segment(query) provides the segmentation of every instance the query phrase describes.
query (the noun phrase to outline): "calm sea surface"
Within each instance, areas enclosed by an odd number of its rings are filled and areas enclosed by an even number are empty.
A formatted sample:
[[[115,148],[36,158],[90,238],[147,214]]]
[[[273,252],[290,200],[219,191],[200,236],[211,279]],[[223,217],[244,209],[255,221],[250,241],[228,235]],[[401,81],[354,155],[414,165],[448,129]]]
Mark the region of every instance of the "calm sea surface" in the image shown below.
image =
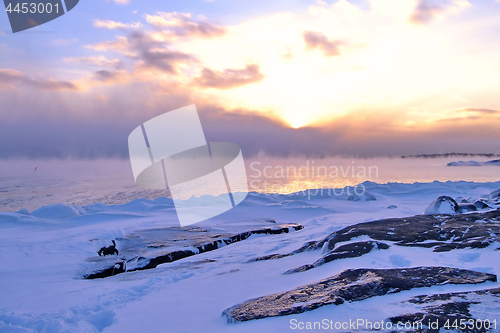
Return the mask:
[[[249,190],[268,193],[289,193],[301,191],[311,188],[338,188],[355,185],[367,181],[380,183],[395,182],[407,183],[441,181],[464,181],[487,182],[500,180],[500,166],[446,166],[449,161],[487,161],[492,159],[483,157],[419,158],[377,158],[369,159],[335,158],[316,159],[294,158],[281,159],[260,156],[245,160]],[[169,190],[144,190],[135,185],[129,161],[118,159],[101,159],[97,160],[0,160],[0,211],[16,211],[24,208],[31,211],[45,205],[60,203],[79,205],[93,204],[98,202],[108,204],[120,204],[139,198],[147,198],[151,199],[170,195]],[[222,193],[227,189],[222,188],[212,190]]]

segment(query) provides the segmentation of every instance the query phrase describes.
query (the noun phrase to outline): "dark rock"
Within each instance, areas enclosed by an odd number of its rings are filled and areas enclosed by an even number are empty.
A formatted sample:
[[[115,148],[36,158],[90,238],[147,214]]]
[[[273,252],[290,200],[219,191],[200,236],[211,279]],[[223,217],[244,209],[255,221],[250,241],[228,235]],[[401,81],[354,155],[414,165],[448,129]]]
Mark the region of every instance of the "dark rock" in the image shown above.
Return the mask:
[[[428,287],[435,285],[456,284],[474,284],[497,280],[495,275],[467,270],[445,267],[417,267],[405,269],[362,269],[346,270],[330,278],[285,292],[278,293],[249,300],[229,308],[222,312],[229,322],[238,322],[271,317],[282,316],[301,313],[313,310],[322,306],[332,304],[338,305],[347,302],[359,301],[376,296],[381,296],[415,288]]]
[[[293,251],[292,254],[294,254],[301,253],[306,251],[313,250],[317,249],[317,244],[319,243],[315,241],[309,241],[305,243],[304,244],[304,245],[298,249]]]
[[[473,203],[476,208],[479,209],[486,209],[491,207],[484,201],[485,200],[480,199],[478,200]]]
[[[241,271],[238,269],[233,269],[231,270],[230,270],[226,272],[222,272],[217,274],[217,275],[221,276],[219,275],[224,275],[232,273],[235,273]]]
[[[328,253],[315,262],[311,265],[307,265],[301,266],[297,268],[286,271],[284,274],[289,274],[306,271],[313,268],[320,266],[324,264],[335,260],[348,258],[359,257],[370,252],[374,249],[388,249],[389,245],[381,242],[371,241],[367,241],[365,242],[356,242],[343,245]]]
[[[144,270],[154,268],[161,264],[171,262],[178,260],[195,255],[197,253],[192,250],[180,250],[176,251],[173,251],[166,254],[157,256],[152,258],[148,258],[141,257],[137,260],[144,264],[130,271],[140,270]],[[209,245],[207,251],[213,250]]]
[[[403,218],[393,218],[357,224],[344,228],[331,234],[325,238],[315,243],[310,242],[291,253],[298,253],[309,250],[320,250],[325,246],[325,251],[333,251],[338,243],[345,242],[360,236],[367,236],[376,241],[387,241],[394,242],[394,245],[401,246],[434,248],[434,252],[440,252],[465,248],[483,248],[496,242],[500,242],[500,209],[481,213],[458,214],[444,218],[439,216],[421,215]]]
[[[101,261],[97,261],[97,263],[94,267],[94,271],[90,273],[82,275],[84,279],[93,279],[109,277],[126,271],[126,262],[123,260],[103,260]]]
[[[360,256],[371,251],[369,244],[378,243],[382,241],[390,242],[397,246],[432,248],[434,252],[444,252],[457,249],[472,248],[484,248],[500,241],[500,209],[481,213],[458,214],[450,217],[421,215],[403,218],[394,218],[356,224],[337,231],[318,241],[309,241],[298,249],[291,252],[292,255],[308,251],[321,249],[323,253],[328,252],[314,263],[286,271],[285,274],[301,272],[311,269],[332,260]],[[366,235],[374,241],[368,242],[361,242],[358,249],[351,252],[343,247],[336,249],[337,243],[346,243],[353,239]],[[381,242],[377,248],[384,249],[387,244]]]
[[[386,208],[390,209],[394,209],[399,208],[395,205],[390,205]]]
[[[444,214],[454,214],[459,212],[459,206],[457,202],[452,198],[448,196],[440,196],[436,199],[426,208],[424,213],[427,215]]]
[[[141,252],[141,248],[133,247],[121,252],[126,257],[130,267],[129,271],[144,270],[154,268],[161,264],[172,262],[188,257],[202,253],[215,250],[223,246],[244,240],[255,234],[280,234],[303,229],[302,225],[295,223],[289,223],[260,228],[235,234],[226,234],[214,233],[208,230],[193,227],[181,228],[169,228],[148,230],[131,235],[127,238],[131,242],[138,242],[137,238],[147,240],[145,247],[155,249],[149,253],[145,252],[138,256],[137,253]],[[167,250],[171,247],[179,247],[184,245],[185,249]],[[166,249],[161,252],[156,249]]]
[[[255,258],[248,260],[248,262],[263,261],[267,260],[278,259],[290,256],[293,254],[270,254],[272,255],[268,255]]]
[[[469,203],[459,203],[458,206],[458,213],[464,213],[473,211],[477,211],[477,207],[473,204]]]
[[[485,328],[483,322],[487,319],[491,322],[497,318],[498,314],[497,310],[500,305],[500,288],[476,291],[450,293],[444,294],[416,296],[407,302],[422,306],[419,312],[406,314],[389,318],[393,324],[400,323],[413,323],[417,321],[421,321],[424,329],[421,332],[437,333],[447,325],[451,330],[453,325],[460,327],[461,321],[469,324],[461,328],[460,332],[480,333],[491,331],[487,328]],[[473,316],[470,311],[470,305],[481,304],[484,312],[481,318]],[[428,327],[430,322],[437,323],[437,328]]]

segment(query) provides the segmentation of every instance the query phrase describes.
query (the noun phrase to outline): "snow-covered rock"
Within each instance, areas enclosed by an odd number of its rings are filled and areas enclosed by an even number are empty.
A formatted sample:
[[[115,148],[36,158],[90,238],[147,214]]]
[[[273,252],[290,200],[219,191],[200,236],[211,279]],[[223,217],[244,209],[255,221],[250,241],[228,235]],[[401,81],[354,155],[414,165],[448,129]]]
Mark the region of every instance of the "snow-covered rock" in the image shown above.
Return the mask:
[[[92,268],[91,270],[100,273],[89,278],[99,278],[106,277],[127,271],[134,271],[152,269],[162,264],[169,263],[206,252],[213,251],[231,244],[245,240],[254,235],[275,235],[287,233],[303,229],[303,226],[297,223],[278,224],[274,221],[271,226],[263,227],[247,230],[237,233],[222,233],[217,228],[213,230],[196,227],[180,227],[144,230],[138,230],[119,241],[125,249],[120,251],[120,258],[124,259],[128,263],[128,267],[115,271],[111,266],[103,268]]]
[[[45,206],[40,208],[33,211],[31,214],[32,215],[39,218],[52,219],[60,219],[76,217],[80,215],[79,211],[75,207],[62,204],[53,204],[55,205]]]
[[[490,200],[496,201],[500,201],[500,188],[496,190],[491,193],[489,199],[490,197]]]
[[[390,246],[385,243],[381,242],[373,241],[368,241],[364,242],[355,242],[346,244],[338,247],[328,253],[322,257],[312,264],[303,265],[297,268],[286,271],[284,274],[289,274],[301,272],[306,271],[332,261],[340,259],[359,257],[371,252],[373,250],[389,249]]]
[[[451,214],[449,215],[455,214],[459,212],[459,206],[457,202],[452,198],[448,196],[440,196],[436,199],[426,208],[424,213],[427,215],[446,214]]]
[[[477,200],[473,203],[476,208],[479,209],[484,209],[491,208],[489,204],[482,199],[478,199],[480,200]]]
[[[337,249],[337,244],[348,242],[359,237],[367,237],[372,240],[391,242],[397,246],[402,246],[432,248],[435,253],[467,248],[484,248],[500,242],[500,225],[497,221],[500,217],[500,209],[483,213],[472,213],[464,215],[459,214],[444,218],[437,216],[423,215],[401,218],[392,218],[356,224],[334,232],[319,241],[307,242],[301,247],[290,253],[294,254],[322,249],[326,253]],[[475,221],[486,221],[480,227]]]
[[[365,190],[362,194],[358,195],[359,194],[354,193],[348,196],[347,200],[352,201],[373,201],[377,200],[376,197],[367,191]]]
[[[476,327],[466,332],[488,332],[490,330],[483,327],[483,319],[490,328],[495,328],[489,321],[498,316],[498,309],[500,306],[500,288],[493,289],[463,292],[447,293],[428,295],[420,295],[412,298],[402,304],[402,308],[414,308],[418,312],[408,313],[388,318],[393,324],[400,323],[414,323],[419,321],[428,323],[431,321],[445,324],[449,323],[451,327],[455,322],[465,322],[482,324],[480,328]],[[478,300],[481,300],[481,305],[478,304]],[[478,308],[480,308],[481,312],[477,312]],[[488,319],[487,323],[484,319]]]
[[[92,279],[103,278],[115,275],[126,271],[126,264],[125,260],[118,259],[116,258],[94,257],[89,259],[86,261],[92,263],[92,266],[88,265],[89,267],[89,271],[82,274],[84,279]]]
[[[416,267],[401,269],[349,269],[324,280],[288,291],[252,299],[227,309],[223,313],[229,323],[246,321],[271,317],[291,315],[313,310],[323,306],[332,304],[337,305],[349,302],[361,301],[372,297],[395,293],[416,288],[429,287],[434,285],[459,284],[475,284],[490,281],[496,282],[496,276],[492,274],[447,267]]]

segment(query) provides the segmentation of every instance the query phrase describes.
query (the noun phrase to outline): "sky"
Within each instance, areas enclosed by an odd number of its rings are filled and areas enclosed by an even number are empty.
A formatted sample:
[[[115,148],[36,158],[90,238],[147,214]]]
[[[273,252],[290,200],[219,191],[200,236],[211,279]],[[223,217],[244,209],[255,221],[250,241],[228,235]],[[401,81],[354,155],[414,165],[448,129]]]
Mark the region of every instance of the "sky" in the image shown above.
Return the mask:
[[[59,19],[13,35],[5,12],[0,14],[0,157],[63,158],[128,157],[127,135],[140,124],[162,113],[191,104],[197,105],[207,141],[226,141],[238,143],[247,157],[262,153],[277,157],[300,156],[320,157],[337,155],[363,157],[455,152],[500,153],[500,0],[391,0],[321,1],[278,0],[274,1],[212,0],[183,1],[85,0]]]

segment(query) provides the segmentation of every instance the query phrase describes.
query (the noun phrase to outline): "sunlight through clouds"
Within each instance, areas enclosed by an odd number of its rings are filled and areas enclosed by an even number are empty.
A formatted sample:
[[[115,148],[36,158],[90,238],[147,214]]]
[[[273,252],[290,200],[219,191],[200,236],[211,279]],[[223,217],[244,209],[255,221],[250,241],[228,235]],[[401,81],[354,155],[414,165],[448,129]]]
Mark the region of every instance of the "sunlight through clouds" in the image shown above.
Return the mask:
[[[430,26],[415,25],[410,19],[416,10],[424,11],[423,1],[371,0],[371,10],[364,11],[346,1],[339,1],[330,6],[324,5],[311,6],[306,14],[277,14],[250,20],[234,26],[227,27],[227,33],[219,38],[182,41],[176,46],[188,53],[195,54],[204,66],[216,70],[243,66],[249,63],[258,63],[265,78],[261,82],[225,91],[206,89],[196,92],[221,101],[230,107],[243,107],[265,111],[272,110],[293,127],[299,127],[325,119],[331,119],[350,111],[370,107],[410,108],[415,100],[430,99],[420,105],[426,117],[431,113],[456,108],[462,104],[455,99],[448,98],[444,87],[456,86],[457,90],[467,90],[470,83],[463,82],[457,86],[457,67],[466,73],[475,67],[464,57],[450,59],[449,54],[464,41],[458,40],[452,26],[437,30]],[[443,6],[438,15],[455,15],[469,6],[468,2],[459,0]],[[431,13],[437,16],[437,10]]]
[[[72,132],[84,124],[97,134],[96,119],[120,119],[115,133],[128,133],[128,124],[194,103],[207,123],[207,133],[224,142],[230,136],[251,155],[263,151],[270,154],[322,156],[336,153],[351,153],[370,157],[378,154],[403,154],[425,146],[434,152],[472,146],[471,150],[484,151],[485,147],[493,147],[492,138],[497,138],[500,115],[500,48],[493,42],[500,38],[500,12],[492,1],[488,4],[462,0],[369,0],[369,7],[342,0],[332,3],[316,2],[301,10],[274,10],[246,16],[230,22],[220,22],[207,12],[206,17],[177,6],[170,10],[158,5],[152,9],[140,9],[140,14],[132,14],[131,9],[124,9],[127,15],[102,14],[85,22],[93,34],[83,39],[79,34],[63,35],[56,38],[72,43],[55,43],[53,36],[48,41],[58,53],[43,61],[50,61],[52,67],[32,67],[40,63],[36,58],[15,67],[21,46],[6,41],[7,35],[1,35],[0,52],[8,58],[1,70],[0,93],[8,105],[19,105],[9,111],[11,136],[33,134],[29,123],[16,123],[22,115],[35,122],[38,110],[49,110],[56,142],[60,117],[74,120]],[[25,146],[20,138],[17,148],[7,147],[6,154],[14,154]],[[99,152],[112,155],[116,141]],[[82,146],[78,154],[95,154]],[[23,93],[30,93],[31,101],[20,97]],[[64,155],[64,149],[51,153]],[[38,72],[38,68],[50,68],[45,72]],[[59,100],[56,108],[50,101]]]

